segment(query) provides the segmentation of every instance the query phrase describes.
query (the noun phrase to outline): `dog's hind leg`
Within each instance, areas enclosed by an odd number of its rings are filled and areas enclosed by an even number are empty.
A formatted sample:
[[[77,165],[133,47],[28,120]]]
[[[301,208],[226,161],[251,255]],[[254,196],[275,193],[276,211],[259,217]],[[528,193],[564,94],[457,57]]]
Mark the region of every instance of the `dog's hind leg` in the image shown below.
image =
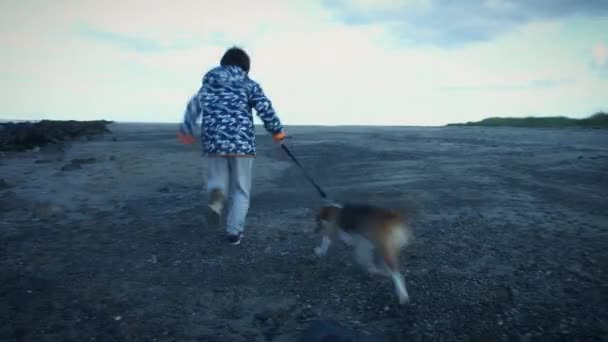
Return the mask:
[[[399,270],[398,256],[395,252],[390,249],[386,248],[382,248],[382,254],[385,262],[389,270],[391,278],[394,284],[396,293],[399,299],[399,303],[402,304],[409,302],[409,297],[405,283],[405,279],[403,275]]]

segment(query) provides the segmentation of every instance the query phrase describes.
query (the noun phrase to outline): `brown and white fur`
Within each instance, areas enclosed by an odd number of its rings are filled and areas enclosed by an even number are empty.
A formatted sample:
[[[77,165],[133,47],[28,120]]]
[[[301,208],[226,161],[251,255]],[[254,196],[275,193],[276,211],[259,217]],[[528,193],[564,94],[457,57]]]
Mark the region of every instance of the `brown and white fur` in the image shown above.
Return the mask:
[[[323,229],[323,235],[320,245],[314,249],[315,254],[320,257],[325,256],[331,244],[339,240],[354,248],[357,261],[372,274],[387,276],[392,279],[400,305],[410,301],[403,274],[399,271],[399,256],[401,249],[411,242],[413,235],[412,230],[403,217],[394,211],[367,205],[343,205],[332,204],[323,206],[317,214],[316,221],[318,225],[317,232]]]

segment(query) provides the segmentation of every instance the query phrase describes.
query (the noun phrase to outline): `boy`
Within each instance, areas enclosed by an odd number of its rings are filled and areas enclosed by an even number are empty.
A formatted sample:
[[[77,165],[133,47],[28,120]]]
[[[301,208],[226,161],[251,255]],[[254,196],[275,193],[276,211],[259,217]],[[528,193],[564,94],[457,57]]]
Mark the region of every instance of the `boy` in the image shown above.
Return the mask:
[[[204,156],[208,166],[207,190],[210,194],[207,217],[209,223],[215,224],[219,223],[226,199],[230,196],[231,202],[227,211],[226,229],[228,241],[233,244],[239,244],[243,236],[245,220],[249,206],[253,161],[256,148],[253,118],[251,110],[254,109],[263,122],[265,128],[277,143],[281,143],[285,137],[283,127],[272,106],[259,84],[248,77],[250,66],[250,59],[246,52],[237,47],[232,47],[225,52],[218,66],[212,69],[204,75],[201,87],[188,103],[183,120],[179,127],[178,140],[186,145],[194,143],[193,130],[199,117],[202,117],[201,140]]]

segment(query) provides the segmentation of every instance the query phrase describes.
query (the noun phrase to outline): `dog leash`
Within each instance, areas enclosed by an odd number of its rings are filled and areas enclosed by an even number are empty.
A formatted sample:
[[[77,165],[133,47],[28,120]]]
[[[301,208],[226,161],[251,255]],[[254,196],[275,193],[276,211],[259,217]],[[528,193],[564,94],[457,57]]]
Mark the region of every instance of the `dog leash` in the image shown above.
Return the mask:
[[[291,152],[284,143],[280,145],[284,151],[285,151],[298,167],[300,168],[304,175],[311,183],[316,189],[320,195],[323,199],[328,200],[327,195],[315,181],[310,177],[306,171]]]

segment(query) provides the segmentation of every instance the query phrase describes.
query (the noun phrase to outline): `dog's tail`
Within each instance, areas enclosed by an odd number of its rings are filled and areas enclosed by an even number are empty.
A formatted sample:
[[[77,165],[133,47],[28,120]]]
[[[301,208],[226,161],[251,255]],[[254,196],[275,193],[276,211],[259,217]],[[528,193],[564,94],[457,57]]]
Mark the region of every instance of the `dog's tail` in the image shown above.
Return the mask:
[[[400,249],[411,243],[414,237],[413,232],[409,226],[405,223],[398,226],[398,229],[393,230],[391,234],[390,240],[393,248],[396,249]]]

